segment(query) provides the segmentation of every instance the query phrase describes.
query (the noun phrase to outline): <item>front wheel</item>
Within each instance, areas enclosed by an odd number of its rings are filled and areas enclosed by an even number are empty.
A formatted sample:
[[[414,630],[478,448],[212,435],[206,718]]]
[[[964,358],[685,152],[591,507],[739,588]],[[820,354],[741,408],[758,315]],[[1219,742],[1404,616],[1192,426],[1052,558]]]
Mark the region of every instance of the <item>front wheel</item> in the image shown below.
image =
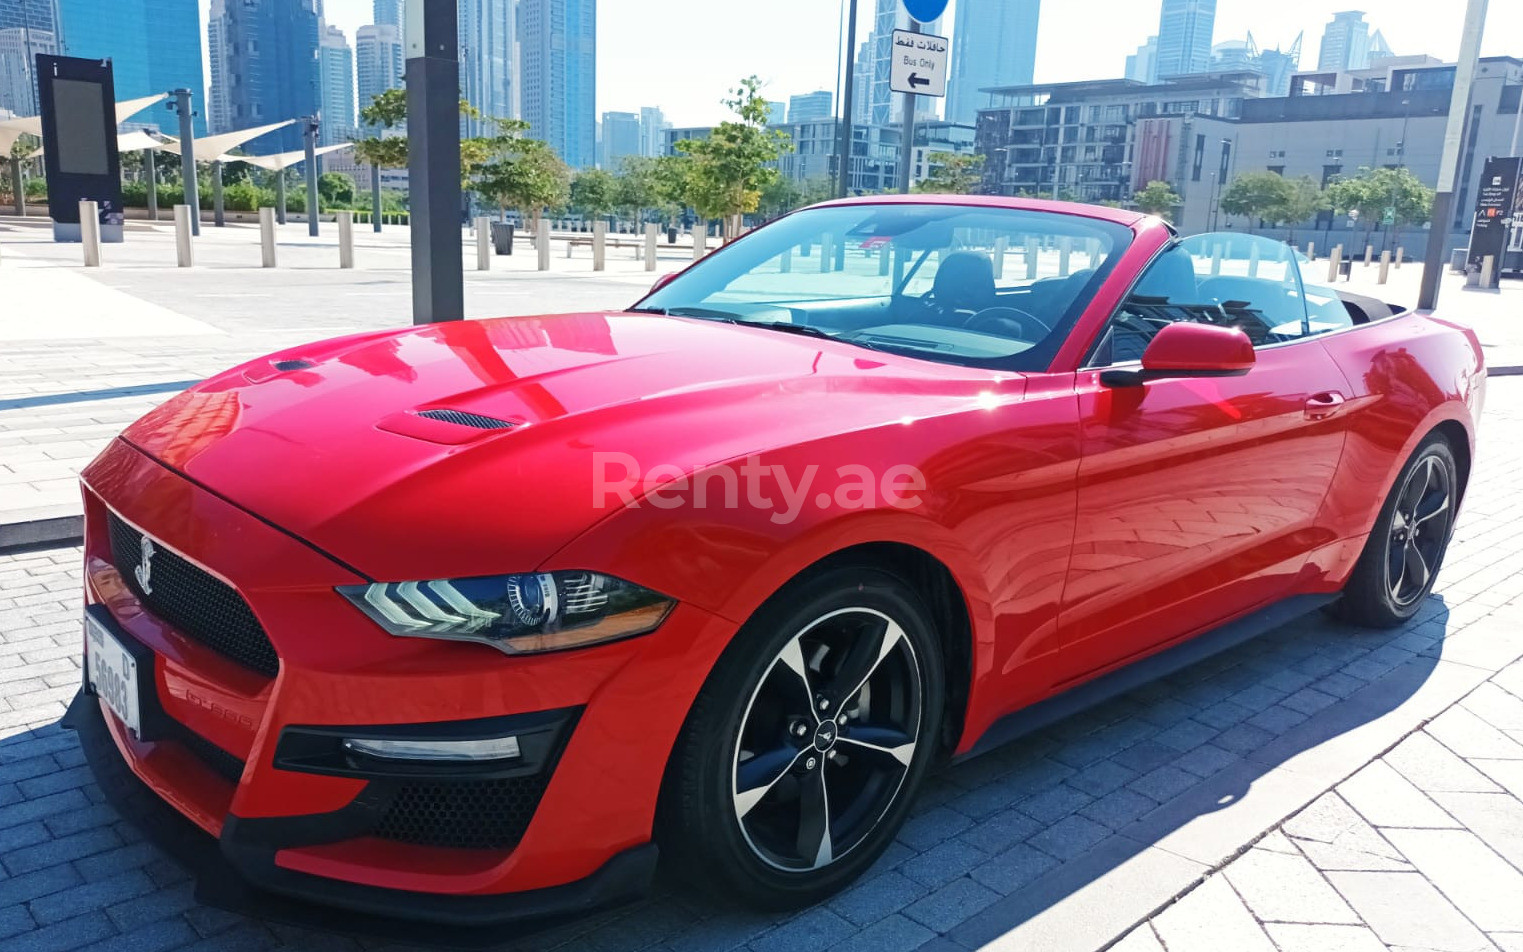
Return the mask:
[[[915,592],[893,575],[870,568],[841,568],[826,572],[776,596],[742,628],[701,691],[676,750],[664,804],[663,846],[677,858],[682,874],[703,888],[766,909],[792,908],[814,902],[854,880],[887,847],[903,821],[913,794],[936,750],[942,716],[943,678],[940,649],[929,615]]]
[[[1454,527],[1460,487],[1458,468],[1452,451],[1444,437],[1435,435],[1422,443],[1403,469],[1372,530],[1366,546],[1334,611],[1337,616],[1361,626],[1381,628],[1395,627],[1411,619],[1433,588]]]

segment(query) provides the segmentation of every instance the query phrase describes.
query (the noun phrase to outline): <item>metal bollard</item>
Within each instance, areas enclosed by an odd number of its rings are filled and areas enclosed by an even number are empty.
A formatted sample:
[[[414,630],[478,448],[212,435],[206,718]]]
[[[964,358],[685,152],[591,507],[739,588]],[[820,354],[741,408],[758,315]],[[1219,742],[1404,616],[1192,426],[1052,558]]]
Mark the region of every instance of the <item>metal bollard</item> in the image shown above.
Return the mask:
[[[1039,247],[1036,237],[1028,237],[1025,249],[1026,279],[1035,279],[1038,274]]]
[[[272,207],[262,207],[258,210],[260,229],[261,251],[261,262],[263,268],[275,268],[277,264],[276,235],[275,231],[276,223],[276,210]]]
[[[708,222],[699,222],[694,225],[692,230],[693,244],[693,260],[700,260],[706,252],[706,243],[708,235]]]
[[[654,271],[657,266],[657,247],[659,231],[658,225],[651,223],[646,225],[645,234],[645,270]]]
[[[780,257],[779,271],[784,274],[792,272],[794,248],[791,246],[784,251]]]
[[[542,218],[538,224],[538,233],[536,239],[538,258],[538,271],[550,271],[550,221]]]
[[[1373,248],[1373,244],[1367,244],[1364,262],[1364,267],[1369,267],[1373,260],[1374,249]]]
[[[477,264],[477,271],[488,271],[491,267],[492,250],[490,239],[491,221],[489,217],[482,216],[475,219]]]
[[[1377,283],[1383,285],[1387,283],[1390,267],[1391,255],[1389,250],[1383,250],[1381,254]]]
[[[1480,287],[1484,289],[1495,290],[1497,286],[1495,278],[1495,266],[1496,260],[1494,256],[1483,256],[1480,277]]]
[[[1060,241],[1059,250],[1059,276],[1069,276],[1071,270],[1072,238],[1067,236],[1063,236]]]
[[[1224,255],[1223,247],[1220,243],[1213,245],[1212,250],[1211,268],[1210,273],[1213,277],[1221,274],[1221,266]]]
[[[1250,249],[1250,256],[1248,270],[1248,276],[1255,279],[1258,275],[1260,260],[1260,247],[1258,242],[1252,242]]]
[[[993,268],[995,278],[999,279],[1003,277],[1006,255],[1008,247],[1008,237],[1001,235],[995,239],[994,248]],[[887,262],[889,255],[887,248],[880,252],[885,262]],[[888,274],[888,265],[884,263],[879,273]]]
[[[1395,269],[1400,270],[1404,256],[1404,248],[1399,246],[1398,245],[1394,261]]]
[[[886,276],[890,274],[892,269],[892,246],[889,244],[882,244],[878,250],[879,264],[878,272],[880,276]],[[996,272],[1001,267],[996,258]]]
[[[1334,283],[1337,279],[1342,256],[1342,244],[1333,247],[1329,257],[1329,268],[1327,282]]]
[[[350,211],[340,211],[336,212],[339,240],[339,265],[341,269],[354,269],[354,240],[353,235],[354,213]]]
[[[174,217],[176,236],[177,261],[179,268],[192,267],[194,263],[192,208],[186,204],[177,204],[174,208]]]
[[[101,267],[101,246],[98,203],[94,201],[82,200],[79,204],[80,237],[83,248],[84,267]]]
[[[827,273],[831,271],[831,267],[835,256],[833,236],[828,233],[822,236],[820,244],[819,273]]]
[[[592,244],[593,271],[602,271],[606,269],[606,247],[608,224],[606,220],[599,220],[593,223]]]
[[[1308,242],[1306,252],[1308,260],[1312,262],[1316,262],[1316,256],[1315,252],[1316,246],[1315,242]]]

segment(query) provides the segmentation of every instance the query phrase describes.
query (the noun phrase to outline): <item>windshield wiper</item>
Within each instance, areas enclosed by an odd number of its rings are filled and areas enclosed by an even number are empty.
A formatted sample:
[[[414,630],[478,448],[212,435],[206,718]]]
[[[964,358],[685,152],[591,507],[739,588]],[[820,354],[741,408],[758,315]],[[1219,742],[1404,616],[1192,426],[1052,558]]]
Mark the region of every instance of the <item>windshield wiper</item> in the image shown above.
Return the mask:
[[[727,319],[725,322],[743,326],[755,327],[771,329],[782,332],[825,339],[835,340],[837,336],[817,327],[812,325],[781,322],[738,319]]]

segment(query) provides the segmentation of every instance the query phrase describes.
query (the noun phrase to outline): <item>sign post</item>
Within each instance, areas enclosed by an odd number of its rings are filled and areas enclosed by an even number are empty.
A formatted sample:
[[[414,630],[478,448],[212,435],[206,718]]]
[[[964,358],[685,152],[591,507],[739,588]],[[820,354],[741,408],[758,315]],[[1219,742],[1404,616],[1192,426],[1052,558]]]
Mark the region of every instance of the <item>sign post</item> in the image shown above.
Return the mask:
[[[1523,210],[1515,207],[1520,201],[1520,188],[1523,184],[1523,157],[1493,157],[1487,159],[1482,174],[1467,257],[1468,263],[1480,271],[1486,258],[1491,257],[1497,264],[1488,276],[1484,286],[1493,290],[1497,289],[1514,218]]]
[[[924,95],[942,98],[946,95],[949,44],[947,38],[921,32],[914,4],[906,0],[906,4],[914,17],[908,30],[895,30],[892,37],[891,90],[904,94],[899,185],[901,194],[910,192],[914,149],[914,125],[917,96]]]

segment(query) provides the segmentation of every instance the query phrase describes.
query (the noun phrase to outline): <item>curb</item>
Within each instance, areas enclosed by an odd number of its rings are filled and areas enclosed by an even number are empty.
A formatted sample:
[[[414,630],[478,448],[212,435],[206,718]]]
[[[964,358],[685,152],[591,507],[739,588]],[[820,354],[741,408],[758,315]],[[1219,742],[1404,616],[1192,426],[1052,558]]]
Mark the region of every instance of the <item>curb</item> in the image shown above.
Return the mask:
[[[0,554],[23,548],[52,548],[76,544],[82,539],[83,527],[83,515],[61,515],[13,523],[0,523]]]
[[[1500,367],[1489,367],[1486,371],[1488,377],[1523,376],[1523,366],[1502,366]]]

